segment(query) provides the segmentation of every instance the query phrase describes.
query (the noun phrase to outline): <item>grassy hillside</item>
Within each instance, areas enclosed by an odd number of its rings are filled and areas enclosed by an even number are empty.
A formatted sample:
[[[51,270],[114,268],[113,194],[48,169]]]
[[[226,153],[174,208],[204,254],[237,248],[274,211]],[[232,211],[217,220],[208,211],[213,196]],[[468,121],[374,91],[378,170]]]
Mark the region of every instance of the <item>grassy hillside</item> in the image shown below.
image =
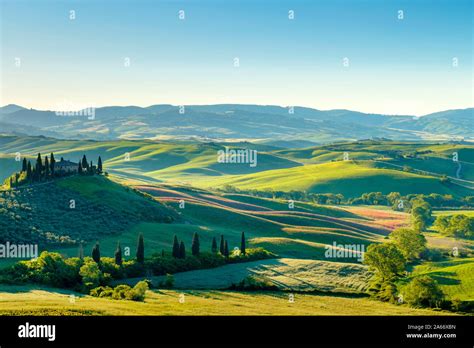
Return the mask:
[[[363,293],[367,288],[370,274],[364,265],[300,259],[279,258],[252,262],[227,265],[213,269],[184,272],[176,274],[174,288],[179,289],[227,289],[233,284],[238,284],[241,280],[250,275],[262,277],[280,289],[287,291],[314,291],[344,293]],[[158,284],[164,277],[150,277],[153,284]],[[127,284],[134,285],[141,279],[128,279]]]
[[[202,315],[341,315],[450,315],[450,313],[421,309],[417,309],[385,303],[364,298],[325,296],[306,294],[294,294],[294,303],[290,303],[288,294],[272,292],[262,292],[242,293],[231,291],[165,290],[155,291],[148,291],[145,302],[123,301],[117,301],[87,296],[77,296],[77,293],[48,288],[41,288],[29,286],[2,286],[0,288],[0,296],[2,300],[0,315]],[[184,295],[184,303],[179,303],[179,297]]]
[[[427,275],[438,281],[444,293],[451,299],[457,299],[470,301],[474,301],[474,258],[468,258],[464,259],[461,258],[448,261],[432,263],[428,263],[415,267],[412,276]]]
[[[5,191],[0,191],[0,241],[3,243],[7,241],[21,243],[38,243],[42,246],[49,245],[75,245],[82,240],[91,241],[107,236],[119,234],[130,230],[137,224],[145,221],[167,223],[178,220],[178,214],[172,209],[142,194],[113,182],[102,176],[75,176]]]
[[[192,179],[195,185],[203,187],[222,187],[229,185],[242,189],[273,190],[289,191],[294,190],[322,193],[331,192],[340,193],[347,197],[357,197],[366,192],[379,191],[385,194],[392,192],[399,192],[403,195],[413,193],[432,193],[464,195],[472,191],[452,184],[443,184],[437,177],[405,172],[398,170],[376,168],[373,163],[360,161],[339,161],[313,165],[308,165],[286,169],[280,169],[251,174],[202,179],[198,178]]]
[[[465,144],[449,144],[383,141],[360,141],[318,146],[300,149],[282,149],[245,142],[235,143],[205,143],[193,141],[175,141],[125,140],[111,141],[63,140],[41,137],[0,136],[0,178],[4,179],[15,169],[20,168],[20,163],[14,161],[14,154],[18,152],[32,159],[40,152],[44,154],[54,151],[56,156],[76,161],[84,154],[93,161],[100,155],[104,161],[105,170],[126,180],[138,180],[143,183],[165,183],[191,185],[208,188],[229,185],[247,189],[300,190],[322,193],[341,193],[348,197],[357,196],[364,192],[379,191],[386,193],[397,191],[404,193],[437,193],[461,196],[474,194],[474,146]],[[217,162],[217,151],[226,147],[258,149],[257,167],[252,167],[248,164],[226,164]],[[447,175],[451,182],[442,184],[440,180],[442,175]],[[453,152],[458,154],[459,162],[452,162]],[[345,153],[349,156],[350,161],[342,161]]]

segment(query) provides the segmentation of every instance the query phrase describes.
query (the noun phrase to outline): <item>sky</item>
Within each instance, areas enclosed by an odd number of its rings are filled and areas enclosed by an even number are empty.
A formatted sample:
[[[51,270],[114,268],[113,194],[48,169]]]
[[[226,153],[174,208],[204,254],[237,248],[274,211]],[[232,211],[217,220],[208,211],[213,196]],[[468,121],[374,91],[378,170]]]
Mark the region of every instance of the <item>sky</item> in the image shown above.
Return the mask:
[[[166,1],[122,0],[114,1],[0,0],[0,58],[0,105],[12,103],[43,110],[76,110],[87,106],[172,104],[177,105],[229,103],[312,107],[318,109],[347,109],[371,113],[421,115],[444,110],[473,107],[473,12],[471,0],[291,0],[286,1],[254,0],[170,0]]]

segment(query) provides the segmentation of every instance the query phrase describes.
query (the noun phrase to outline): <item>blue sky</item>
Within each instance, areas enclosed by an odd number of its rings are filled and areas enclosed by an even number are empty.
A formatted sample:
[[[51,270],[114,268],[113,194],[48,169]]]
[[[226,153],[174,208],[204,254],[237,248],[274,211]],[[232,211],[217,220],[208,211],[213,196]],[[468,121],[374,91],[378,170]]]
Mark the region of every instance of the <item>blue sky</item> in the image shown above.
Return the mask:
[[[272,1],[264,0],[106,1],[1,0],[1,104],[14,103],[39,109],[75,108],[110,105],[195,104],[241,103],[309,106],[320,109],[342,108],[375,113],[421,115],[436,111],[473,106],[473,10],[471,0],[378,0]],[[185,20],[178,19],[179,10],[184,10]],[[287,13],[294,10],[295,18],[290,20]],[[240,67],[234,67],[234,58],[239,58]],[[70,10],[75,11],[75,20],[70,19]],[[345,67],[342,60],[347,57],[350,65]],[[398,19],[399,10],[403,11],[404,19]],[[453,58],[457,58],[458,66],[453,68]],[[130,61],[129,67],[124,64],[127,57]]]

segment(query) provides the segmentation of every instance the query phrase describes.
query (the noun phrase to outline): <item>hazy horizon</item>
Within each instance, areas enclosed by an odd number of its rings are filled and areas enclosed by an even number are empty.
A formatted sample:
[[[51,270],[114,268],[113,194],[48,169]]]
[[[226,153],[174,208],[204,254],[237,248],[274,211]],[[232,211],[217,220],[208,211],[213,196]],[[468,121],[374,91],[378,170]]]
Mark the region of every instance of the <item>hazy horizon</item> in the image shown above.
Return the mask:
[[[2,0],[1,5],[1,87],[0,104],[27,105],[31,108],[55,110],[62,105],[70,105],[71,110],[92,106],[121,105],[154,105],[159,104],[190,105],[237,104],[303,106],[321,110],[342,109],[371,113],[420,116],[440,111],[473,107],[472,3],[468,0],[431,2],[420,0],[390,2],[370,1],[275,1],[271,5],[263,1],[156,1],[80,1],[72,2],[47,0],[41,2]]]
[[[474,107],[458,108],[434,111],[432,113],[420,115],[410,114],[386,114],[379,112],[365,112],[358,110],[343,109],[337,108],[324,109],[301,105],[291,105],[265,104],[255,104],[233,103],[198,104],[186,104],[180,105],[168,103],[155,103],[147,105],[127,104],[121,105],[115,104],[95,106],[86,106],[76,109],[70,109],[66,108],[58,109],[40,109],[15,103],[8,103],[10,104],[1,105],[0,108],[3,108],[12,105],[18,106],[27,109],[41,111],[79,111],[88,108],[95,108],[95,109],[111,107],[137,107],[146,109],[147,108],[159,105],[169,105],[175,107],[186,106],[184,107],[203,106],[236,105],[248,106],[271,107],[290,108],[288,107],[313,109],[319,111],[326,111],[345,110],[353,112],[391,116],[412,116],[421,117],[436,113],[454,110],[459,110],[472,109]]]

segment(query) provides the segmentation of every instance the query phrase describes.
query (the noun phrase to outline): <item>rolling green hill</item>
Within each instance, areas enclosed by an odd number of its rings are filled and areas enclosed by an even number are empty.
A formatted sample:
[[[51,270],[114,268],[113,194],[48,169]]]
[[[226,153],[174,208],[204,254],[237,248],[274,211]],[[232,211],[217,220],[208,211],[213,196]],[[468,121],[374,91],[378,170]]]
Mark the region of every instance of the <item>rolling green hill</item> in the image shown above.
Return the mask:
[[[107,236],[120,234],[130,230],[137,224],[147,221],[152,222],[168,223],[179,220],[178,214],[172,209],[132,189],[117,184],[102,176],[73,176],[11,190],[0,191],[0,242],[37,243],[42,247],[54,245],[76,245],[81,241],[93,241]]]
[[[60,140],[42,137],[0,136],[0,178],[4,179],[14,170],[19,170],[21,163],[14,160],[15,152],[32,159],[40,152],[45,155],[53,151],[56,155],[76,162],[84,154],[95,161],[100,154],[108,172],[122,179],[124,183],[135,181],[148,184],[161,183],[209,188],[222,187],[229,185],[244,189],[278,190],[282,191],[299,190],[320,193],[341,193],[348,198],[372,191],[410,193],[436,193],[462,196],[474,194],[474,146],[466,144],[445,144],[412,142],[376,141],[372,140],[326,145],[300,149],[277,149],[273,147],[245,142],[216,144],[212,142],[128,140],[98,142],[87,140]],[[257,167],[252,167],[248,164],[229,164],[217,162],[217,152],[225,147],[258,149]],[[453,153],[457,153],[459,162],[452,162]],[[440,183],[443,175],[447,176],[450,182]],[[346,152],[349,157],[348,161],[342,160]]]

